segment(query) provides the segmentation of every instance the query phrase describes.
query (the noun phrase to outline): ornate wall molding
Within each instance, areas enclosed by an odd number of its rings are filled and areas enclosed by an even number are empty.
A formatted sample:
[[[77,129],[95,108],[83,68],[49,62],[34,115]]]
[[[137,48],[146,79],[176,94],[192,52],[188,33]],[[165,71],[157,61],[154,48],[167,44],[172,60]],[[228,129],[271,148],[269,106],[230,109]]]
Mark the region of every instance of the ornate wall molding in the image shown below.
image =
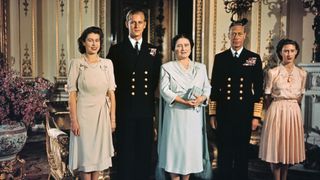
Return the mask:
[[[21,4],[25,7],[23,8],[25,16],[29,15],[28,14],[29,8],[28,10],[29,2],[28,1],[30,0],[23,0],[25,1]]]
[[[203,6],[203,0],[196,0],[195,11],[195,22],[194,20],[195,32],[194,30],[195,34],[195,61],[200,62],[202,61],[202,28]]]
[[[163,7],[164,3],[163,0],[160,0],[158,4],[158,13],[159,13],[157,17],[156,18],[158,21],[159,22],[155,28],[155,32],[157,40],[155,41],[158,43],[158,47],[161,59],[163,56],[163,37],[165,32],[165,28],[163,28],[163,23],[162,25],[164,18],[163,11]]]
[[[32,77],[33,71],[32,66],[32,62],[30,52],[30,48],[29,50],[28,44],[26,44],[24,50],[24,52],[22,62],[22,76],[25,77]]]
[[[9,10],[8,3],[9,3],[8,0],[1,0],[0,7],[0,51],[7,62],[8,62],[9,53],[8,46],[8,33],[9,29],[8,24],[8,8]]]
[[[66,72],[67,74],[66,70],[67,68],[66,61],[66,57],[64,45],[62,43],[60,53],[59,68],[59,72],[58,72],[60,77],[65,77],[67,76]]]
[[[105,8],[105,0],[100,0],[99,3],[99,27],[103,30],[101,31],[106,32],[105,29],[105,13],[106,15]],[[101,57],[105,57],[105,48],[106,36],[104,39],[104,42],[101,43],[101,48],[100,55]]]
[[[89,6],[88,7],[89,0],[83,0],[84,4],[85,13],[87,13]]]
[[[64,0],[59,0],[60,9],[61,15],[62,16],[63,16],[64,10],[65,3],[64,5]]]
[[[217,32],[216,34],[217,30],[217,1],[214,1],[214,11],[213,26],[213,37],[214,41],[213,48],[213,53],[216,54],[216,44]]]
[[[222,45],[222,48],[219,50],[224,51],[227,49],[227,46],[226,46],[228,42],[227,38],[228,40],[228,38],[226,34],[227,33],[223,33],[223,40],[221,41]]]
[[[257,48],[256,52],[259,54],[260,54],[261,38],[261,24],[262,8],[262,3],[260,0],[258,3],[258,10],[257,14],[258,16],[257,21],[258,25],[257,29],[258,27],[257,38]]]

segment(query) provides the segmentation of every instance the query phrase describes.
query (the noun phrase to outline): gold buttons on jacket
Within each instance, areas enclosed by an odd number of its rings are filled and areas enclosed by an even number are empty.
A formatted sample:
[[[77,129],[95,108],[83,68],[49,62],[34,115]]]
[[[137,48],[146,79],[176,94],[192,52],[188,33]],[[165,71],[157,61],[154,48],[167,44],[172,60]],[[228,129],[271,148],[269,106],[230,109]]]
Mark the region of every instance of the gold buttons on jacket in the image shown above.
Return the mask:
[[[148,88],[148,85],[144,85],[145,88]]]
[[[143,93],[147,96],[148,94],[148,92]]]
[[[243,82],[244,78],[243,79],[241,76],[240,81]]]
[[[135,85],[132,85],[131,88],[134,89],[135,87]]]
[[[227,87],[231,87],[231,84],[227,84]]]
[[[242,94],[243,92],[244,91],[240,90],[239,93]]]
[[[230,94],[231,92],[232,91],[228,90],[227,93]]]
[[[132,78],[132,82],[135,82],[135,78]]]
[[[227,100],[230,100],[230,98],[231,97],[227,96]]]
[[[147,76],[148,72],[149,71],[144,71],[144,75],[145,73]]]
[[[244,87],[243,86],[243,84],[240,84],[240,88]]]
[[[135,92],[131,92],[131,95],[134,96],[135,94]]]
[[[231,78],[229,76],[228,81],[231,81]]]
[[[135,75],[135,72],[133,72],[132,75]]]
[[[239,100],[242,100],[244,98],[241,96],[240,95]]]
[[[143,80],[148,81],[148,78],[146,78]]]

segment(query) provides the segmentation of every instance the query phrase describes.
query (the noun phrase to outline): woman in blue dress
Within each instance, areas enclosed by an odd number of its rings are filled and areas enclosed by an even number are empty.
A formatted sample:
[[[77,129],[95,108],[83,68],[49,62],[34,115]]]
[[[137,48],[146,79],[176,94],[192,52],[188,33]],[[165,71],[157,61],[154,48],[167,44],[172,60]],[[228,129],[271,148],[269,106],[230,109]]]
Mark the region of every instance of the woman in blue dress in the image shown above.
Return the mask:
[[[203,162],[206,140],[204,133],[205,127],[203,108],[207,105],[207,99],[209,98],[211,87],[208,79],[205,65],[197,62],[192,61],[189,57],[193,46],[193,41],[185,35],[176,35],[172,41],[172,49],[175,54],[176,60],[163,64],[161,68],[160,89],[162,102],[160,115],[158,148],[159,158],[158,167],[169,173],[172,180],[179,180],[181,176],[183,180],[189,180],[190,174],[197,173],[201,173],[204,169]]]

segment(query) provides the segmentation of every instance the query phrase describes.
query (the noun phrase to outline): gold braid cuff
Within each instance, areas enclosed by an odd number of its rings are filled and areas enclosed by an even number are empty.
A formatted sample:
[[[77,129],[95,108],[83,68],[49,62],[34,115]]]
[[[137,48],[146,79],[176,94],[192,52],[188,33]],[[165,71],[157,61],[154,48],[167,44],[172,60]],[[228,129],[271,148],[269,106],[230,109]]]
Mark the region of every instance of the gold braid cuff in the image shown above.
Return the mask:
[[[263,106],[263,98],[260,98],[260,101],[255,103],[254,102],[253,117],[258,118],[262,119],[260,118],[262,118]]]
[[[209,115],[216,115],[216,101],[213,101],[209,100]]]

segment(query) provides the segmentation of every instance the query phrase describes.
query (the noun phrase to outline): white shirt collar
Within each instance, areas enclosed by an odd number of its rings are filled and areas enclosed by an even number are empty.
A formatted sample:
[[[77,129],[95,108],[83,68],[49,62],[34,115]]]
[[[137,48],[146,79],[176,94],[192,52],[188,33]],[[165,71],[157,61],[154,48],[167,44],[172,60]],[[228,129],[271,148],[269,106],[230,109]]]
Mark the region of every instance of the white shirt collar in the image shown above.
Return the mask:
[[[243,49],[243,47],[241,47],[238,51],[235,51],[232,47],[230,48],[233,56],[234,56],[235,52],[237,52],[238,56],[236,57],[239,57]]]
[[[138,49],[140,50],[141,49],[142,39],[141,37],[138,41],[130,37],[130,34],[128,37],[131,43],[133,48],[135,48],[135,45],[137,41],[138,43]]]

